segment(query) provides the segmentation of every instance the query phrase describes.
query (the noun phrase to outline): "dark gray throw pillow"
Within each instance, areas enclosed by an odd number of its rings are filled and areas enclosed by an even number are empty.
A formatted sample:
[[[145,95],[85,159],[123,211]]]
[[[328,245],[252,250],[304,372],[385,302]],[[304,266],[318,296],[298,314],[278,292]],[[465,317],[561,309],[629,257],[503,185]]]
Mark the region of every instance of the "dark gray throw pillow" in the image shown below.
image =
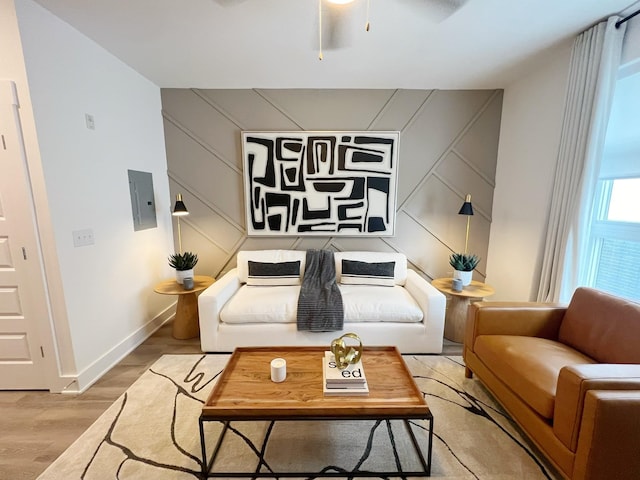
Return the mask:
[[[342,270],[340,283],[345,284],[374,285],[393,286],[395,283],[394,278],[395,262],[366,262],[342,259]]]
[[[247,285],[300,285],[300,269],[301,261],[280,262],[276,263],[270,262],[262,262],[248,261],[248,272]]]

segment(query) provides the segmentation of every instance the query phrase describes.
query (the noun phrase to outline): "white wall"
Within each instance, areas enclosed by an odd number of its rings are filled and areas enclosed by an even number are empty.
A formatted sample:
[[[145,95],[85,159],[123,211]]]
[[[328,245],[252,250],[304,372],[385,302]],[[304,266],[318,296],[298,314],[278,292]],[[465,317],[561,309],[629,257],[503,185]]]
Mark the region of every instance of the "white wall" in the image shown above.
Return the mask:
[[[535,299],[545,237],[547,220],[561,130],[572,40],[556,48],[526,74],[505,88],[497,166],[486,280],[497,291],[490,301],[527,301]]]
[[[166,318],[167,308],[175,299],[153,293],[153,285],[172,273],[166,262],[167,255],[173,251],[170,210],[171,204],[168,185],[159,88],[93,42],[31,0],[15,0],[45,178],[66,307],[80,389],[85,388],[141,341]],[[150,171],[153,175],[158,228],[134,232],[129,194],[127,169]],[[71,231],[93,228],[95,245],[74,248]],[[96,130],[88,130],[85,125],[85,112],[94,115]]]

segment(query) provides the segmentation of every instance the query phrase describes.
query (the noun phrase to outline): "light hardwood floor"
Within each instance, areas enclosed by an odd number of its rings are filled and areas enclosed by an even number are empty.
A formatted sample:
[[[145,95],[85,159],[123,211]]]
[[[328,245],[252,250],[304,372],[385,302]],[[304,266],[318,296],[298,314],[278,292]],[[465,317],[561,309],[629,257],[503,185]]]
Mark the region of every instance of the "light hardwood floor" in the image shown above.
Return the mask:
[[[149,367],[164,354],[178,354],[201,353],[199,339],[177,340],[171,336],[172,326],[171,321],[161,328],[81,395],[67,395],[36,391],[0,391],[0,480],[33,480],[65,450]],[[461,345],[445,340],[444,355],[461,355]]]

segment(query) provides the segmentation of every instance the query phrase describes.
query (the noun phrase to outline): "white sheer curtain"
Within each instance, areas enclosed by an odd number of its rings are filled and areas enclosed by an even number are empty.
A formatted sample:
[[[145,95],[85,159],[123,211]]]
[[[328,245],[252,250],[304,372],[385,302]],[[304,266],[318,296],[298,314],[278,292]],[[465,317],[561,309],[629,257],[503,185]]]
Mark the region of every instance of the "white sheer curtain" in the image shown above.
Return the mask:
[[[579,260],[586,250],[593,199],[600,165],[624,36],[625,24],[616,29],[615,24],[619,17],[610,17],[607,22],[602,22],[579,35],[574,42],[571,58],[567,96],[550,210],[544,254],[537,297],[538,301],[568,301],[576,288],[584,283]]]

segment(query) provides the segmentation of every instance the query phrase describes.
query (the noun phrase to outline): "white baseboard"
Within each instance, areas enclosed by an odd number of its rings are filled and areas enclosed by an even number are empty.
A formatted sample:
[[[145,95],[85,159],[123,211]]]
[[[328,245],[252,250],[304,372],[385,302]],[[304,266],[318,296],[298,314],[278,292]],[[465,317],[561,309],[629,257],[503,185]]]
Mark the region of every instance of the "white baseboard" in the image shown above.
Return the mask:
[[[66,385],[58,393],[68,393],[75,394],[82,393],[92,385],[126,356],[134,350],[160,328],[165,323],[174,317],[175,311],[175,303],[174,303],[111,349],[78,374],[75,378],[70,376],[61,379],[61,384]]]

